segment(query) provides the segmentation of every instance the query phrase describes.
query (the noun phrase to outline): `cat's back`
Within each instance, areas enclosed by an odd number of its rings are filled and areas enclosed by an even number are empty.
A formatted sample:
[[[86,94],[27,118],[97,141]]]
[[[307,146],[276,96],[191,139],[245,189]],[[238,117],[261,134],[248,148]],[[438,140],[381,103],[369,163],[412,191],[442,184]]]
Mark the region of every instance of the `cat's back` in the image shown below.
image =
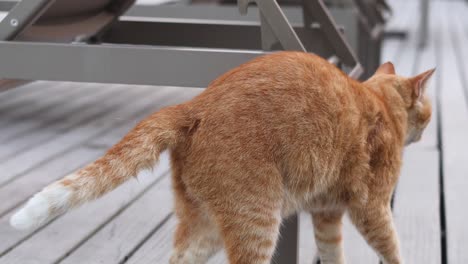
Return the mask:
[[[333,65],[316,55],[307,53],[286,51],[275,53],[257,58],[226,73],[213,81],[205,91],[189,103],[194,111],[202,116],[209,116],[224,115],[222,116],[261,118],[261,116],[273,114],[279,119],[283,115],[296,114],[300,112],[337,111],[336,105],[345,105],[352,100],[355,91],[351,86],[351,80],[342,72]]]
[[[352,130],[357,124],[355,116],[359,114],[357,109],[356,96],[357,89],[351,85],[354,81],[350,80],[344,73],[325,60],[315,55],[299,52],[279,52],[273,54],[257,58],[228,72],[212,82],[206,90],[187,104],[193,117],[198,120],[193,142],[204,142],[208,144],[229,145],[241,148],[246,145],[256,146],[260,153],[275,145],[284,146],[299,140],[306,140],[313,135],[315,141],[329,141],[329,135],[335,130],[343,131],[342,126]]]
[[[343,84],[348,80],[347,76],[333,65],[319,56],[308,53],[292,51],[282,51],[259,57],[227,72],[216,79],[209,85],[205,92],[201,94],[200,99],[204,99],[209,95],[217,94],[224,95],[226,99],[233,95],[260,93],[258,95],[267,95],[259,92],[269,92],[269,94],[276,94],[280,93],[310,90],[324,88],[335,83]]]

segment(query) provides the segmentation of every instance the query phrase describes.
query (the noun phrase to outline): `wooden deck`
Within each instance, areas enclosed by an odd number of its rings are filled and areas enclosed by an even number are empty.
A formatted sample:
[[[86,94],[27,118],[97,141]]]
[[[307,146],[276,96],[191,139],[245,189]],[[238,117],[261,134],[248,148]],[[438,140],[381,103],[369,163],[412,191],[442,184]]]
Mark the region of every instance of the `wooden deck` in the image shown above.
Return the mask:
[[[9,217],[29,197],[47,184],[94,160],[119,139],[139,120],[159,108],[187,100],[199,93],[202,89],[165,87],[64,83],[38,81],[0,94],[0,264],[99,263],[167,263],[170,254],[172,234],[176,221],[173,216],[167,155],[163,155],[159,166],[152,172],[141,173],[138,181],[132,181],[99,200],[60,217],[33,231],[21,232],[13,230],[8,224]],[[468,59],[468,5],[462,1],[433,1],[431,6],[430,39],[425,49],[417,48],[417,1],[396,0],[391,3],[395,10],[395,17],[388,27],[409,30],[409,37],[405,40],[390,39],[384,44],[383,60],[394,61],[398,74],[409,75],[437,66],[436,77],[430,88],[435,110],[434,118],[421,142],[407,149],[404,159],[404,166],[395,197],[394,213],[405,263],[443,263],[460,264],[468,263],[468,212],[466,204],[468,200],[468,152],[468,72],[465,63]],[[348,263],[378,263],[378,259],[346,219],[345,224],[345,247]],[[311,263],[315,255],[312,227],[308,216],[304,213],[300,217],[300,263]],[[225,263],[225,255],[221,252],[210,263]]]

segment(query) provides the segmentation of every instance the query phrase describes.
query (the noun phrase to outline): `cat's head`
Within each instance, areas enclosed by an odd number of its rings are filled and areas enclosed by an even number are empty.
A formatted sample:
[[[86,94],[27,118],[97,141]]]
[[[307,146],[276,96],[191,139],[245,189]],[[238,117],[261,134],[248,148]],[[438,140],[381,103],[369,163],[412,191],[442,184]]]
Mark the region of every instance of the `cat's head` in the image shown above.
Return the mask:
[[[397,75],[393,65],[390,61],[381,65],[373,76],[368,80],[376,86],[381,88],[385,87],[396,90],[403,101],[406,108],[408,118],[405,144],[407,145],[420,140],[423,132],[430,120],[432,111],[431,103],[427,94],[426,93],[428,83],[435,70],[435,68],[409,78]]]

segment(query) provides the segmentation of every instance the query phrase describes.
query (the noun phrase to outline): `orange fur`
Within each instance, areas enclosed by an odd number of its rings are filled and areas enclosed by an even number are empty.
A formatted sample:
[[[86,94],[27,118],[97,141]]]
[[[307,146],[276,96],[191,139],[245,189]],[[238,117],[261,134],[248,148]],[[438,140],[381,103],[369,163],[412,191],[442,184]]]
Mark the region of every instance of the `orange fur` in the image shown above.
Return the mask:
[[[65,186],[74,190],[65,209],[95,198],[112,189],[142,169],[153,166],[160,152],[168,147],[171,151],[172,175],[175,197],[175,212],[180,221],[175,234],[175,247],[171,264],[202,263],[224,245],[231,264],[258,263],[270,263],[282,219],[300,210],[307,210],[312,214],[319,251],[323,263],[342,263],[344,259],[341,244],[341,217],[347,210],[354,224],[386,263],[401,263],[397,238],[391,217],[390,198],[399,175],[403,146],[419,139],[430,118],[431,112],[430,103],[424,95],[424,88],[433,70],[412,78],[397,76],[391,63],[384,64],[369,81],[361,83],[349,78],[334,66],[314,55],[297,52],[280,52],[258,58],[228,72],[212,82],[204,92],[189,102],[161,110],[142,122],[102,158],[73,175],[54,184]]]

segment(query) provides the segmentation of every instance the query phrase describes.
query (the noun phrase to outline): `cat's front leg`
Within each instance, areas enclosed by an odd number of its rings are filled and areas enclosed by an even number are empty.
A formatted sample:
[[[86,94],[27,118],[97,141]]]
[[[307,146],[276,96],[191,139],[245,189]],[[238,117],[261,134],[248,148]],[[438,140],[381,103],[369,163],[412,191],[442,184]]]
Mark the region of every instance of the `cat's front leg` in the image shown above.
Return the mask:
[[[342,241],[342,218],[345,210],[327,210],[325,211],[315,211],[311,213],[314,227],[314,232],[317,246],[319,253],[321,264],[345,264]]]
[[[398,237],[393,223],[393,219],[390,204],[369,204],[364,206],[354,206],[349,208],[349,214],[353,223],[366,240],[369,245],[375,250],[382,260],[384,264],[399,264],[403,263],[400,254]]]

